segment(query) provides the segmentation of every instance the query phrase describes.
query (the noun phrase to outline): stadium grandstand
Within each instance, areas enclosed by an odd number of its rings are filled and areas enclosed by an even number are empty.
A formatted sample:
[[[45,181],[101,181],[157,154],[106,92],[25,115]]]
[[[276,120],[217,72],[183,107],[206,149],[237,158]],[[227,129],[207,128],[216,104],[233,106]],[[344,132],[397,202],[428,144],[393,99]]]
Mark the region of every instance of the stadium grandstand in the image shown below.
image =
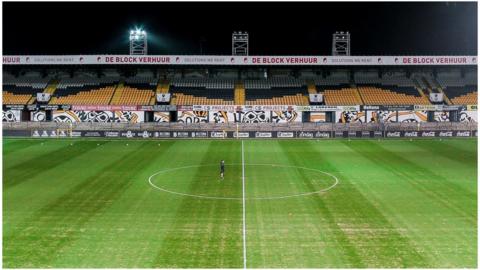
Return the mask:
[[[4,58],[3,91],[4,122],[87,122],[123,122],[134,123],[163,122],[197,123],[214,122],[218,124],[231,122],[244,123],[330,123],[463,122],[476,122],[477,88],[476,57],[428,57],[415,59],[419,61],[432,59],[442,64],[398,64],[399,57],[354,57],[350,59],[370,63],[365,65],[335,65],[336,57],[302,57],[299,61],[294,57],[263,57],[265,64],[254,64],[258,57],[160,56],[109,57],[119,62],[116,66],[107,65],[107,56],[80,57],[79,66],[65,68],[58,59],[49,65],[35,65],[31,63],[49,63],[40,56],[25,57],[9,56]],[[275,65],[267,64],[272,61],[296,63],[301,60],[319,64],[315,65],[293,64]],[[234,65],[204,65],[187,62],[222,62],[239,63]],[[124,63],[135,60],[153,63],[141,65]],[[84,117],[102,113],[108,117]],[[159,60],[167,63],[152,67]],[[403,57],[403,63],[413,57]],[[69,62],[77,56],[71,56]]]

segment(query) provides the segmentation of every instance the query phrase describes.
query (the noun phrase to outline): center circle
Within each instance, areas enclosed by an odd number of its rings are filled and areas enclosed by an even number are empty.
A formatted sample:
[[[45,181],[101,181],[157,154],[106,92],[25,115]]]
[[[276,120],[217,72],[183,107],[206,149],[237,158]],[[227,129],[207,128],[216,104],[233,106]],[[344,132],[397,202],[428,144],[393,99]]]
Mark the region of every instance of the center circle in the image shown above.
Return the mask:
[[[245,163],[243,165],[247,172],[245,177],[246,191],[252,195],[244,197],[247,200],[265,200],[282,199],[319,194],[327,191],[335,187],[339,181],[337,177],[330,173],[315,169],[297,166],[274,164],[251,164]],[[224,179],[220,179],[219,164],[195,165],[164,169],[154,173],[148,179],[149,184],[154,188],[160,191],[181,196],[193,197],[203,199],[236,200],[242,200],[242,163],[233,163],[231,164],[225,164],[225,174]]]

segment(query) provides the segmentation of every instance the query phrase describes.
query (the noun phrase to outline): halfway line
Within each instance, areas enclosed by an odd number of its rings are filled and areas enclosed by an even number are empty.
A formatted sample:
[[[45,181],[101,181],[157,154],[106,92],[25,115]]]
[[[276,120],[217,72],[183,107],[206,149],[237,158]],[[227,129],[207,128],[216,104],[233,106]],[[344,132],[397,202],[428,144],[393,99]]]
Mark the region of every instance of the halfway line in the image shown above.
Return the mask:
[[[243,253],[244,265],[244,269],[246,269],[247,268],[246,263],[246,226],[245,207],[245,171],[244,152],[244,142],[242,139],[242,193],[243,221]]]

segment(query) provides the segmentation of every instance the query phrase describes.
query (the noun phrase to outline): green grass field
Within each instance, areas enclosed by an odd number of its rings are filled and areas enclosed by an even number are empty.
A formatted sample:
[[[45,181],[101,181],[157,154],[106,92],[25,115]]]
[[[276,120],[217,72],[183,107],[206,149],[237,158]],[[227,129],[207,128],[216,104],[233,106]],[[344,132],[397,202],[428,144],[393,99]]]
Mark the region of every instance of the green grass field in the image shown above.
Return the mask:
[[[245,194],[242,190],[242,142],[236,140],[133,141],[3,139],[3,268],[47,267],[146,268],[244,268],[243,199],[245,195],[246,254],[247,268],[287,268],[440,267],[477,268],[477,141],[464,139],[438,140],[351,140],[304,140],[244,140],[244,164]],[[220,181],[218,163],[223,158],[226,162],[226,178]]]

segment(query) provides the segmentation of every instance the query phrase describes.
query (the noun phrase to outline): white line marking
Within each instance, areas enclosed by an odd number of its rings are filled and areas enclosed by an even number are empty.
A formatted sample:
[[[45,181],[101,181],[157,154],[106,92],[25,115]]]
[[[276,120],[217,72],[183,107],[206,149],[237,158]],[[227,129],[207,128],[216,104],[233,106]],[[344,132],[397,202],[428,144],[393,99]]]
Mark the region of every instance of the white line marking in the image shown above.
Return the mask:
[[[253,164],[243,163],[244,166],[275,166],[289,168],[296,168],[300,169],[313,171],[325,174],[335,179],[335,183],[327,188],[316,191],[304,193],[288,195],[280,196],[260,197],[244,198],[247,200],[266,200],[285,199],[294,197],[309,196],[307,195],[319,194],[327,191],[335,187],[339,182],[338,178],[334,175],[327,172],[322,171],[315,169],[303,167],[286,165],[278,164]],[[164,192],[173,194],[181,196],[185,196],[203,199],[230,200],[242,200],[242,197],[223,197],[203,195],[197,195],[172,191],[158,186],[153,183],[152,180],[156,175],[167,172],[184,169],[191,168],[210,166],[218,166],[218,164],[207,164],[203,165],[194,165],[172,168],[159,171],[151,175],[148,179],[149,184],[154,188]],[[227,166],[242,165],[242,164],[238,163],[234,163],[230,164],[224,164]]]
[[[247,261],[246,254],[246,226],[245,207],[246,202],[245,199],[245,171],[244,152],[244,142],[242,139],[242,191],[242,198],[243,204],[242,202],[243,210],[243,245],[244,265],[244,269],[248,268],[246,263]]]

